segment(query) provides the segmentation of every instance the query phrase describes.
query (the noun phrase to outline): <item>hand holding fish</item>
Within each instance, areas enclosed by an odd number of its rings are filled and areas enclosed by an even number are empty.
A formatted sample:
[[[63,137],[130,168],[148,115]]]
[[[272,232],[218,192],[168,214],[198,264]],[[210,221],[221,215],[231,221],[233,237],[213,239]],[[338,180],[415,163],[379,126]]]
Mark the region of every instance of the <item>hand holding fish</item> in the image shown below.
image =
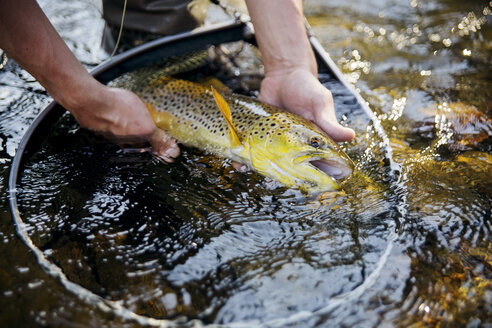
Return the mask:
[[[303,69],[294,69],[294,70],[282,72],[274,72],[266,76],[262,82],[259,100],[280,107],[291,112],[299,115],[315,123],[331,137],[336,141],[351,141],[354,137],[354,131],[349,128],[341,126],[336,119],[334,110],[333,99],[330,91],[324,87],[312,73]]]
[[[179,148],[176,143],[176,141],[156,126],[147,108],[135,94],[127,90],[116,88],[110,88],[105,86],[101,86],[90,93],[85,95],[84,101],[75,106],[66,106],[73,114],[81,126],[85,127],[98,132],[119,144],[134,144],[148,142],[152,145],[152,152],[167,162],[172,162],[174,158],[179,155]]]
[[[151,143],[153,150],[166,161],[170,161],[179,154],[179,150],[174,140],[156,127],[145,106],[138,97],[129,91],[110,88],[95,80],[75,57],[48,20],[37,3],[31,0],[1,1],[0,20],[0,47],[38,80],[55,100],[71,112],[84,127],[101,132],[119,143],[126,143],[147,141]]]
[[[70,111],[77,119],[81,125],[117,138],[119,142],[148,141],[152,144],[154,152],[169,161],[180,153],[174,140],[156,127],[149,115],[144,104],[131,92],[109,88],[96,81],[78,61],[57,33],[35,1],[30,0],[2,1],[2,11],[0,11],[0,47],[11,56],[43,85],[53,98]],[[265,77],[261,89],[261,99],[266,102],[280,106],[315,122],[330,135],[340,141],[353,139],[353,132],[349,129],[343,128],[336,122],[331,95],[316,79],[317,72],[315,58],[306,33],[303,17],[301,0],[246,0],[255,27],[257,39],[265,67]]]
[[[335,116],[332,95],[317,79],[317,66],[314,54],[307,36],[305,27],[301,0],[271,0],[267,1],[259,0],[246,0],[247,5],[254,25],[257,39],[265,69],[265,77],[262,83],[260,93],[260,100],[297,114],[315,123],[336,141],[348,141],[354,138],[354,133],[351,129],[342,127],[337,121]]]

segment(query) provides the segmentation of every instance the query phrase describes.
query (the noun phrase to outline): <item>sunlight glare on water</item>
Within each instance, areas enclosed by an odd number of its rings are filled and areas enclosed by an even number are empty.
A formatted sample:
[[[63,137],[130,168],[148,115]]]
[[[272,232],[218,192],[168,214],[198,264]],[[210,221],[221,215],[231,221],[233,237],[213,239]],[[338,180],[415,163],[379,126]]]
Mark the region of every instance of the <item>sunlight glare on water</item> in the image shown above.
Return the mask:
[[[491,324],[492,276],[490,241],[492,196],[491,87],[490,72],[492,53],[491,6],[489,2],[379,0],[365,1],[304,1],[306,15],[319,39],[349,80],[362,94],[381,121],[393,151],[393,160],[402,167],[399,177],[390,177],[381,137],[348,91],[327,74],[320,74],[320,81],[333,92],[338,119],[357,131],[355,141],[341,145],[356,163],[355,175],[343,185],[343,191],[325,194],[321,200],[307,200],[296,192],[274,185],[254,172],[235,172],[228,161],[187,148],[177,162],[166,166],[145,153],[129,153],[78,126],[68,114],[62,118],[37,154],[30,158],[22,174],[18,200],[30,239],[52,265],[60,268],[70,281],[88,292],[80,294],[44,272],[16,235],[3,195],[0,231],[0,291],[3,295],[1,320],[11,326],[25,320],[41,325],[59,325],[68,322],[85,326],[127,325],[129,316],[133,325],[167,323],[153,319],[177,320],[186,326],[216,324],[250,327],[412,326],[425,325],[485,326]],[[31,76],[10,60],[0,74],[0,144],[3,190],[11,159],[26,127],[50,100]],[[41,4],[74,52],[88,67],[98,63],[103,57],[97,44],[102,26],[95,7],[76,1]],[[241,64],[228,74],[217,72],[232,88],[254,94],[261,71]],[[106,309],[96,304],[101,298],[119,305]],[[153,320],[139,321],[130,312]],[[404,217],[397,209],[404,204]]]

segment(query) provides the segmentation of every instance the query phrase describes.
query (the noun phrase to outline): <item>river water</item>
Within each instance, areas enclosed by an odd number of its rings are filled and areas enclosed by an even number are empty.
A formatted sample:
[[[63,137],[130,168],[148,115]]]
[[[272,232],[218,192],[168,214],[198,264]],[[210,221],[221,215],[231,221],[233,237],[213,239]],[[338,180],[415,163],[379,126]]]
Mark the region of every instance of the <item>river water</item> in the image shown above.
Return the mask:
[[[0,200],[0,319],[2,326],[197,326],[222,324],[237,327],[325,327],[434,326],[479,327],[492,325],[492,260],[491,241],[492,169],[492,73],[492,3],[484,1],[419,0],[321,1],[304,1],[306,15],[317,36],[346,76],[368,102],[381,124],[393,154],[388,155],[381,134],[341,87],[325,75],[319,77],[334,94],[338,118],[358,132],[355,141],[341,145],[355,161],[358,170],[343,187],[343,192],[326,195],[322,201],[305,200],[286,188],[275,186],[253,172],[235,173],[229,162],[186,148],[178,162],[166,166],[146,154],[126,152],[87,131],[81,130],[68,115],[61,120],[42,148],[26,165],[19,188],[20,207],[29,236],[52,270],[60,267],[66,278],[48,273],[17,234],[8,206],[7,175],[21,137],[38,112],[51,101],[40,85],[10,59],[0,73],[0,184],[3,190]],[[42,7],[78,58],[90,69],[108,56],[99,47],[102,26],[98,5],[80,1],[42,2]],[[389,155],[401,174],[393,178],[387,171]]]

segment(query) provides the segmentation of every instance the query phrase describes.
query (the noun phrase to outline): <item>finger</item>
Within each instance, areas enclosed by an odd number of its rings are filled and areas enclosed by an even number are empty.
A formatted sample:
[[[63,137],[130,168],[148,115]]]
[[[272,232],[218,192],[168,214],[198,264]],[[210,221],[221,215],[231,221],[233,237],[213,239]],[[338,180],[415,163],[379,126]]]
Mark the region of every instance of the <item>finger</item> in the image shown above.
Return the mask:
[[[233,161],[231,164],[234,168],[235,169],[240,172],[244,172],[248,171],[248,167],[247,166],[240,163],[236,162]]]
[[[123,148],[125,148],[128,146],[134,146],[134,148],[141,148],[140,145],[143,147],[146,142],[146,138],[141,136],[133,135],[116,135],[110,132],[106,131],[100,131],[88,129],[98,135],[102,136],[109,141],[119,145]]]
[[[160,129],[156,128],[150,137],[149,141],[152,147],[152,152],[165,161],[169,163],[173,161],[173,159],[179,156],[180,151],[178,146],[175,140]]]
[[[123,153],[129,153],[127,154],[136,153],[144,153],[151,152],[151,148],[147,146],[141,145],[143,146],[135,145],[131,145],[121,144],[120,146]]]
[[[154,155],[154,159],[159,162],[165,164],[169,164],[174,162],[174,160],[175,159],[166,157],[159,156],[155,154]]]
[[[355,136],[355,131],[350,128],[341,126],[337,121],[325,120],[319,120],[318,124],[334,141],[338,142],[342,142],[351,141]]]
[[[325,88],[323,88],[323,93],[324,95],[321,102],[315,104],[315,113],[319,113],[315,116],[316,122],[320,128],[322,128],[334,141],[341,142],[348,141],[352,140],[355,136],[355,132],[350,128],[341,126],[336,118],[335,113],[333,98],[331,92]]]

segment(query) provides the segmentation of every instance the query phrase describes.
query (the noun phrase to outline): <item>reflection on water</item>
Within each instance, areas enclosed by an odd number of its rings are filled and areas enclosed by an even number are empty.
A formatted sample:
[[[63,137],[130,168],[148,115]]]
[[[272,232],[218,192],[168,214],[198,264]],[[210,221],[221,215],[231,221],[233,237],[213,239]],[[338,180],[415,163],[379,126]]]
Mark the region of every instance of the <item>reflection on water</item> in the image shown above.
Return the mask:
[[[208,322],[224,323],[257,320],[266,321],[293,316],[301,311],[314,311],[327,307],[334,296],[347,294],[362,284],[376,268],[389,243],[388,237],[394,224],[391,211],[393,200],[387,185],[380,179],[385,173],[374,155],[359,162],[361,178],[347,184],[343,193],[330,193],[318,202],[310,202],[300,198],[302,194],[283,188],[271,188],[265,179],[255,173],[237,173],[226,161],[188,149],[176,163],[166,166],[147,155],[126,153],[85,131],[78,130],[68,115],[43,149],[26,167],[21,184],[20,202],[31,237],[48,259],[61,267],[70,280],[108,299],[122,301],[125,307],[139,314],[157,318],[173,318],[184,315]],[[328,77],[322,77],[337,96],[336,104],[351,103],[347,108],[357,107],[349,94]],[[358,143],[358,147],[370,148],[367,142],[378,143],[367,136]]]
[[[319,201],[307,201],[288,189],[272,186],[258,174],[234,172],[229,162],[186,148],[178,162],[165,166],[147,154],[127,153],[77,126],[70,116],[64,117],[38,154],[29,161],[22,178],[19,198],[29,235],[49,260],[64,271],[69,280],[106,299],[117,302],[135,313],[153,318],[186,321],[196,318],[203,323],[242,323],[247,327],[267,323],[271,327],[305,326],[487,326],[492,312],[491,213],[492,203],[491,82],[490,77],[492,40],[491,8],[488,2],[376,0],[368,1],[305,1],[306,13],[314,31],[333,58],[374,109],[390,139],[394,160],[402,166],[399,184],[388,176],[381,138],[347,91],[324,74],[319,78],[333,92],[339,118],[358,132],[355,141],[342,146],[357,164],[358,171],[339,193],[328,194]],[[43,325],[66,325],[70,323],[93,326],[124,324],[123,320],[96,308],[94,304],[63,288],[59,281],[44,273],[16,235],[6,208],[6,196],[2,196],[0,235],[0,302],[3,309],[1,320],[11,326],[27,321]],[[11,156],[29,122],[49,100],[35,81],[10,60],[0,74],[0,146],[3,189]],[[76,28],[61,25],[78,56],[89,66],[98,60],[92,41],[78,41],[92,27],[81,24]],[[86,17],[94,8],[80,12],[80,2],[46,6],[48,13],[61,20],[68,10]],[[396,209],[402,204],[406,206],[403,218]],[[242,85],[232,78],[231,86]]]

